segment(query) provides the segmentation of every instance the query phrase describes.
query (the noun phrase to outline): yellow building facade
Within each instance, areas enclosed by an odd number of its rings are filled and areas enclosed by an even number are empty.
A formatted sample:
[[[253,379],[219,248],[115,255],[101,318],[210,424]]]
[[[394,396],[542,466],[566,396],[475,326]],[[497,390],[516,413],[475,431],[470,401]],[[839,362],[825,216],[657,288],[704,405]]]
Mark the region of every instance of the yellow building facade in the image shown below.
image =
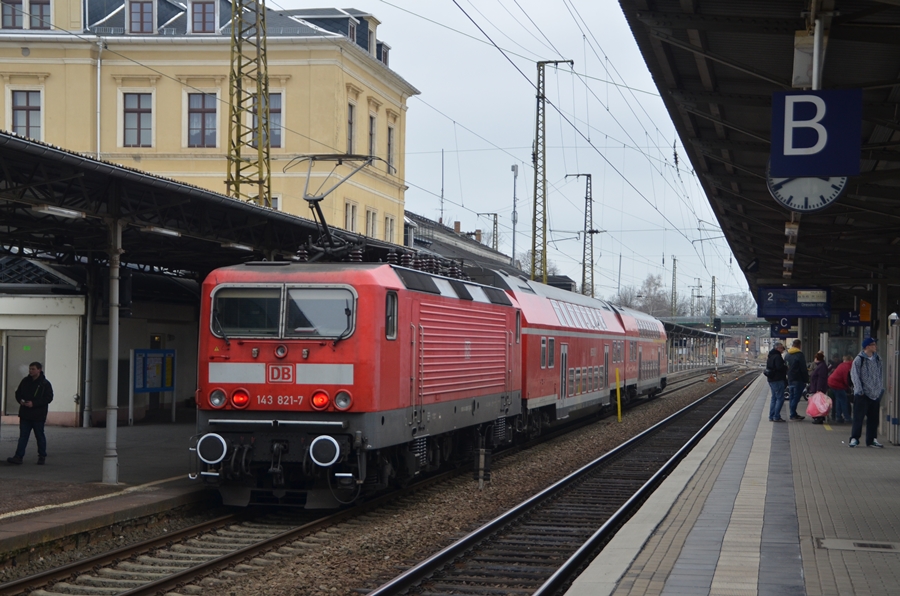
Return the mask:
[[[230,2],[145,0],[2,0],[2,28],[0,32],[0,73],[4,87],[2,98],[6,130],[74,151],[224,193],[226,189],[229,109],[230,33]],[[378,19],[359,10],[311,9],[267,13],[267,56],[270,96],[271,177],[273,208],[310,218],[309,206],[303,199],[308,167],[296,159],[315,154],[364,154],[380,157],[327,196],[320,204],[330,225],[396,243],[403,242],[406,116],[407,98],[419,92],[389,68],[389,46],[377,39]],[[310,194],[319,194],[352,171],[352,165],[321,162],[313,168],[308,187]]]

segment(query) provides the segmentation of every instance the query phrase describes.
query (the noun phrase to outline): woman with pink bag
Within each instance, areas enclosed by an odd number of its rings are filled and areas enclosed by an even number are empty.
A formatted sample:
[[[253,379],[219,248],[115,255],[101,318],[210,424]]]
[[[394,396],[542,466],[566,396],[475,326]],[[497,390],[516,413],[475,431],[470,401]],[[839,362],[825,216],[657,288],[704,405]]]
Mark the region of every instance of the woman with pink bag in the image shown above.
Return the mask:
[[[822,351],[818,351],[815,355],[814,360],[814,368],[810,378],[808,391],[809,397],[809,403],[807,407],[807,414],[812,417],[814,424],[823,424],[831,407],[831,400],[824,394],[828,389],[828,382],[827,365],[825,362],[825,356]]]

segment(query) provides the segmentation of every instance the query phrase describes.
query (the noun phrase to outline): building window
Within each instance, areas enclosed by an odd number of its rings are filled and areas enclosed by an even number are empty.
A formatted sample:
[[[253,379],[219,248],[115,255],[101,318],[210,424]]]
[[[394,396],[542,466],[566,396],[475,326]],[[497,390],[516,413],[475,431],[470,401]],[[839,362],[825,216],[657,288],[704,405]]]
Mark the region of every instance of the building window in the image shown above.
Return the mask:
[[[356,43],[357,37],[357,33],[356,24],[351,21],[348,25],[348,38],[354,43]]]
[[[394,158],[395,130],[393,126],[388,126],[387,133],[387,159],[388,173],[391,173],[395,171]]]
[[[384,240],[387,242],[394,243],[394,218],[390,216],[386,216],[384,220]]]
[[[373,114],[369,116],[368,139],[368,155],[376,155],[376,118]]]
[[[355,105],[351,103],[348,103],[347,138],[347,154],[353,154],[354,150],[354,131],[355,109]]]
[[[215,22],[215,2],[195,2],[192,3],[192,33],[213,33],[216,31]]]
[[[37,140],[41,140],[41,91],[12,91],[12,129],[15,134]]]
[[[269,93],[269,110],[268,133],[270,140],[270,147],[274,148],[278,148],[282,147],[282,97],[280,93]],[[256,146],[256,132],[257,125],[256,100],[255,97],[252,109],[252,123],[253,133],[252,146]]]
[[[369,209],[366,209],[366,236],[373,238],[377,238],[377,212]]]
[[[153,33],[153,1],[144,1],[132,0],[129,4],[129,14],[130,22],[129,31],[132,33]]]
[[[203,93],[190,93],[188,97],[188,147],[216,147],[217,94]]]
[[[344,227],[347,231],[356,232],[357,205],[348,201],[345,204],[345,218]]]
[[[389,49],[386,45],[382,45],[381,56],[381,60],[384,65],[387,66],[389,65]]]
[[[123,146],[128,147],[152,147],[152,95],[148,93],[124,93],[124,139]]]
[[[2,28],[7,29],[23,29],[23,4],[22,0],[2,0]]]
[[[29,4],[30,20],[30,29],[42,29],[49,30],[51,27],[50,0],[31,0]]]

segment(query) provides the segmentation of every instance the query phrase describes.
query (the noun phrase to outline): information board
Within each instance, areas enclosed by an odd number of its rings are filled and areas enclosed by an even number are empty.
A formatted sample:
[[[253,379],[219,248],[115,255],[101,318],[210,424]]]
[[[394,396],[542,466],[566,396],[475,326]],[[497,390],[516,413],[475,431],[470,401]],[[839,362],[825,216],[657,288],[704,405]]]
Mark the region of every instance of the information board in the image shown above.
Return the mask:
[[[762,318],[785,317],[812,318],[827,318],[830,314],[830,290],[826,288],[790,288],[778,286],[759,286],[757,300],[757,316]]]
[[[149,349],[134,350],[133,371],[133,389],[134,393],[165,392],[174,390],[174,376],[175,350]]]

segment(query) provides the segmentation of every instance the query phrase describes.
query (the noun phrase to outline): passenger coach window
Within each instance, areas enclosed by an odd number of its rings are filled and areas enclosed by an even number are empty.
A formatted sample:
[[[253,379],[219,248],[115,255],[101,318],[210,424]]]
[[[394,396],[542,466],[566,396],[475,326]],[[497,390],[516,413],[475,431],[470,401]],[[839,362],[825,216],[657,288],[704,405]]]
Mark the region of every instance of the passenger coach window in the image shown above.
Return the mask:
[[[387,339],[392,340],[396,339],[397,335],[398,301],[396,292],[388,291],[386,298],[385,331]]]
[[[281,288],[249,288],[223,288],[214,293],[212,309],[212,331],[219,336],[278,336],[279,328],[281,297]]]
[[[285,337],[346,337],[352,329],[354,297],[350,290],[339,288],[290,288],[288,292],[288,307]]]

